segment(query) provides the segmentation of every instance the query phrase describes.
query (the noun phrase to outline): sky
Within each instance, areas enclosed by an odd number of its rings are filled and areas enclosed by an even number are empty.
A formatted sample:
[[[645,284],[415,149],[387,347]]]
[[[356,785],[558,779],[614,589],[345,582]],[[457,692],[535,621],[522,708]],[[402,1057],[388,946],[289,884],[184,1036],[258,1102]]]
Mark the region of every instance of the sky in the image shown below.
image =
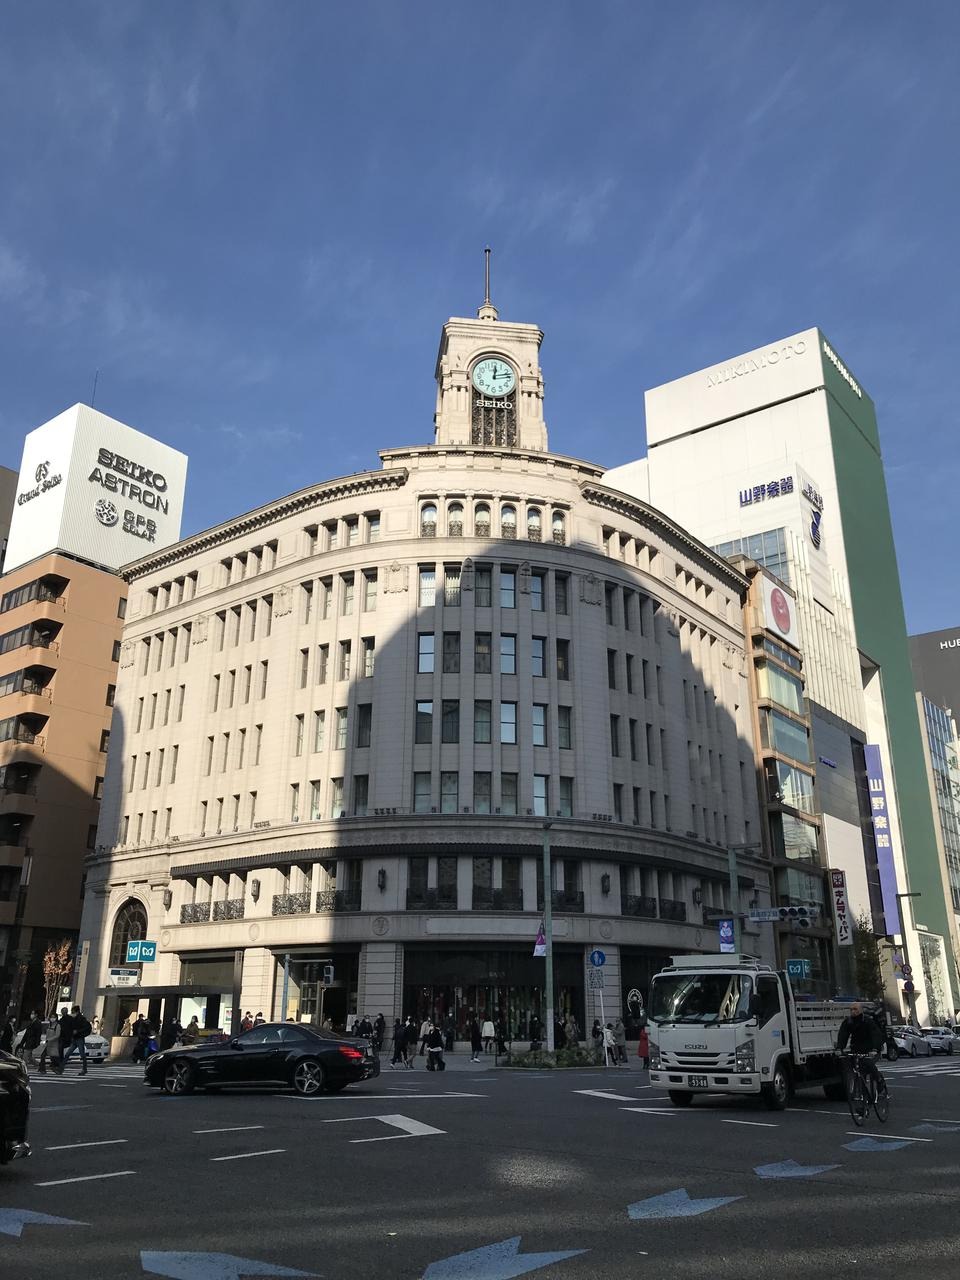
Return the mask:
[[[550,448],[613,467],[644,454],[643,390],[817,324],[877,404],[909,629],[921,632],[958,623],[955,494],[960,486],[956,383],[960,280],[957,256],[960,4],[931,0],[918,7],[881,0],[787,6],[762,0],[455,3],[296,0],[41,1],[0,11],[0,464],[17,467],[23,434],[97,389],[95,407],[190,454],[184,535],[311,483],[379,465],[377,448],[432,442],[435,356],[444,319],[474,314],[483,296],[482,246],[493,246],[493,297],[502,318],[540,324]]]

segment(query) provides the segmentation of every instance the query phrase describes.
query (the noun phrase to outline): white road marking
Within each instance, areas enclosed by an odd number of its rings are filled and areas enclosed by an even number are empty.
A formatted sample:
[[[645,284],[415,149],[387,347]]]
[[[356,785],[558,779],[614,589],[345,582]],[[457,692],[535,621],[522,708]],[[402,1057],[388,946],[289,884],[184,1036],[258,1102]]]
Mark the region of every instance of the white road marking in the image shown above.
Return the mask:
[[[46,1147],[45,1150],[50,1151],[57,1151],[89,1147],[96,1147],[108,1145],[117,1145],[127,1143],[128,1139],[116,1139],[114,1140],[105,1140],[67,1144]]]
[[[722,1119],[721,1122],[730,1124],[745,1125],[753,1127],[769,1127],[773,1128],[780,1126],[769,1122],[752,1122],[744,1120],[726,1119]]]
[[[314,1102],[321,1101],[334,1102],[338,1101],[345,1102],[375,1101],[380,1102],[386,1100],[385,1095],[365,1095],[341,1093],[334,1095],[317,1095],[307,1098],[286,1094],[280,1096],[297,1101]],[[450,1092],[437,1094],[411,1093],[400,1094],[396,1096],[412,1099],[481,1098],[489,1096],[477,1093]],[[388,1099],[392,1101],[397,1099]]]
[[[932,1142],[933,1138],[919,1138],[914,1136],[906,1137],[908,1136],[876,1132],[864,1133],[862,1129],[857,1131],[845,1131],[849,1136],[862,1137],[866,1136],[880,1140],[887,1138],[915,1142]]]
[[[253,1130],[262,1130],[266,1126],[260,1125],[250,1125],[246,1126],[238,1126],[198,1130],[194,1130],[193,1133],[198,1135],[228,1132],[246,1131]]]
[[[100,1180],[125,1176],[133,1176],[136,1171],[129,1170],[91,1175],[42,1182],[33,1184],[38,1187],[49,1187],[89,1181],[94,1180]]]
[[[573,1091],[574,1093],[582,1095],[617,1101],[634,1101],[631,1095],[623,1095],[601,1090],[582,1089]]]
[[[241,1159],[250,1158],[272,1154],[284,1153],[287,1149],[270,1149],[267,1150],[243,1153],[233,1155],[211,1158],[211,1162],[223,1162]]]
[[[30,1113],[31,1115],[43,1112],[58,1112],[67,1110],[86,1109],[90,1109],[91,1104],[78,1104],[74,1105],[58,1105],[38,1107],[31,1107]]]
[[[325,1123],[341,1123],[358,1122],[366,1120],[377,1120],[404,1131],[400,1134],[388,1135],[384,1137],[350,1140],[353,1144],[393,1140],[407,1137],[440,1135],[446,1132],[408,1117],[397,1114],[370,1117],[349,1117],[326,1121]]]
[[[102,1083],[98,1083],[96,1087],[116,1088],[127,1088],[128,1086],[124,1084]]]
[[[666,1115],[673,1116],[685,1114],[684,1110],[677,1108],[659,1108],[643,1106],[637,1106],[635,1107],[623,1107],[618,1109],[641,1114],[648,1114],[658,1116]]]

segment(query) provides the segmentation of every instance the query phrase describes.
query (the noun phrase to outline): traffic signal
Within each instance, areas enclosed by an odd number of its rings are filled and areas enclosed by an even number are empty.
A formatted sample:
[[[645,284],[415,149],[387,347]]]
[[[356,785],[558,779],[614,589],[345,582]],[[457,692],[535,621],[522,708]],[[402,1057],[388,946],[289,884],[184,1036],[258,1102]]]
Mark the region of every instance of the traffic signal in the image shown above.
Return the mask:
[[[795,924],[802,928],[809,928],[818,914],[817,910],[804,907],[779,907],[779,915],[781,922]]]

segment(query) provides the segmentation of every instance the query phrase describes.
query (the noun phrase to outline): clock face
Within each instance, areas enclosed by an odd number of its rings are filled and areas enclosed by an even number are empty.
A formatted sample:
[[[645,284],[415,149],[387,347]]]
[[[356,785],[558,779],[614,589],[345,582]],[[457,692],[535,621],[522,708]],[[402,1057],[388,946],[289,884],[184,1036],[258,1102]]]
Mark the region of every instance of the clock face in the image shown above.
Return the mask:
[[[510,394],[515,386],[515,375],[511,366],[500,358],[485,358],[478,362],[473,369],[473,383],[478,390],[489,396],[500,397]]]

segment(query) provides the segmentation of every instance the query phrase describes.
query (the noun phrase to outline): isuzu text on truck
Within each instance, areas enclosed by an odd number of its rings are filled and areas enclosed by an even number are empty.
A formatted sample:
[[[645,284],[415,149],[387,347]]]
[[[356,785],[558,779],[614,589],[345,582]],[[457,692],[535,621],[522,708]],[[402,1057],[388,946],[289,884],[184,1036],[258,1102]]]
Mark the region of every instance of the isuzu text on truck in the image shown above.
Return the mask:
[[[688,1106],[697,1094],[761,1094],[768,1108],[782,1110],[794,1088],[822,1086],[828,1098],[842,1100],[845,1096],[840,1063],[835,1051],[838,1029],[849,1011],[849,1004],[797,1000],[787,977],[746,955],[680,955],[652,979],[649,1004],[650,1083],[666,1091],[675,1106]]]

